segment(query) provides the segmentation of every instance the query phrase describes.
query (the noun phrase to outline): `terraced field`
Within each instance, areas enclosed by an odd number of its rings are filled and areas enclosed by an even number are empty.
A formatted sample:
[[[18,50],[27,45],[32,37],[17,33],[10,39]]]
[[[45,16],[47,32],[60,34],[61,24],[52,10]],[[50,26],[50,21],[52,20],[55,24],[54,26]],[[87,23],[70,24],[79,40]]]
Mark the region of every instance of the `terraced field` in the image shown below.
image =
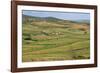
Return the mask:
[[[70,60],[85,59],[89,59],[90,57],[90,45],[89,47],[90,42],[89,30],[89,25],[85,23],[79,23],[66,20],[57,19],[55,18],[49,17],[45,19],[46,18],[31,17],[23,15],[23,25],[22,32],[23,30],[22,36],[23,34],[22,39],[23,43],[22,48],[22,60],[23,62],[40,61],[48,61],[65,60]]]

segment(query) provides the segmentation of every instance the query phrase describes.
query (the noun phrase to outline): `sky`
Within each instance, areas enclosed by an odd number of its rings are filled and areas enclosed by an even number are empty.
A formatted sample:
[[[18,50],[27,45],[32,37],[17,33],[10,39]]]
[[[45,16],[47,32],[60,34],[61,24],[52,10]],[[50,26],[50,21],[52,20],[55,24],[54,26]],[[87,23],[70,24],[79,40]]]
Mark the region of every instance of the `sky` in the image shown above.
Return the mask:
[[[48,11],[43,11],[29,10],[24,10],[23,9],[22,14],[31,16],[42,17],[53,17],[66,20],[90,20],[90,14],[89,13],[85,13],[73,12],[62,12]]]

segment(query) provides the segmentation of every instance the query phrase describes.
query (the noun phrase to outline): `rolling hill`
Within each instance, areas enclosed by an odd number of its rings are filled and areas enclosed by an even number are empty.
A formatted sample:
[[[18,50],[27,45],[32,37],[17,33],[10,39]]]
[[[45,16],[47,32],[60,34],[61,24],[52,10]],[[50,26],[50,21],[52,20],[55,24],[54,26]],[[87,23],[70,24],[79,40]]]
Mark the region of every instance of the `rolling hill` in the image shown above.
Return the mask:
[[[90,41],[90,33],[89,29],[90,25],[88,23],[84,22],[77,22],[69,20],[63,20],[58,18],[52,17],[39,17],[24,15],[22,15],[22,21],[23,25],[22,30],[22,39],[23,43],[22,48],[22,52],[23,62],[40,61],[46,61],[63,60],[70,60],[85,59],[89,59],[90,57],[90,45],[89,47]]]

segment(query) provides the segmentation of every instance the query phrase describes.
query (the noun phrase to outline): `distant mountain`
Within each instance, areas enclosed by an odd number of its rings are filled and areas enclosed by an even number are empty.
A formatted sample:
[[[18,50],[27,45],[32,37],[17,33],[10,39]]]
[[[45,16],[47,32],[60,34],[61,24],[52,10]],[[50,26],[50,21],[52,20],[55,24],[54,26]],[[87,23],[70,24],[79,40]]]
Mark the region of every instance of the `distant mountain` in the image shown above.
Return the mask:
[[[52,17],[39,17],[26,15],[23,14],[22,17],[23,23],[27,22],[38,21],[42,21],[53,22],[57,23],[68,22],[72,22],[68,20],[63,20],[58,18]]]
[[[38,17],[26,15],[23,14],[22,17],[24,19],[28,19],[26,18],[31,19],[31,18],[34,19],[43,19],[40,17]]]
[[[50,22],[63,23],[61,22],[66,23],[66,22],[69,23],[67,22],[71,23],[84,24],[90,24],[90,20],[65,20],[54,17],[39,17],[26,15],[23,14],[22,17],[23,18],[23,22],[25,22],[30,21],[30,22],[34,20],[37,21],[46,21]]]

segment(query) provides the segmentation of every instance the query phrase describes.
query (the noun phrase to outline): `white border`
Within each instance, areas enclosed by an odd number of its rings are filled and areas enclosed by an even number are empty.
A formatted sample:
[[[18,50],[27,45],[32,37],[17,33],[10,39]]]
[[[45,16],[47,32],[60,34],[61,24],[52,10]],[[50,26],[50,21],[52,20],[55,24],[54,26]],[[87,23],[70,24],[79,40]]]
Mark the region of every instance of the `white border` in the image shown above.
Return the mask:
[[[18,31],[17,36],[17,40],[18,38],[17,43],[17,48],[18,46],[17,51],[17,64],[18,68],[33,67],[40,67],[43,66],[41,67],[46,66],[54,66],[67,65],[71,65],[86,64],[94,64],[94,42],[93,44],[94,40],[94,35],[93,37],[94,31],[94,10],[92,9],[82,9],[68,8],[63,8],[51,7],[47,7],[33,6],[27,6],[19,5],[17,8],[18,13],[17,11],[18,18],[17,22],[18,22],[17,26],[18,24],[17,33]],[[85,60],[73,60],[59,61],[52,61],[38,62],[26,62],[22,63],[22,10],[35,10],[50,11],[56,11],[71,12],[79,12],[90,13],[90,25],[91,23],[90,28],[91,28],[90,31],[90,42],[93,42],[91,43],[90,44],[90,49],[91,47],[90,52],[90,59],[88,60],[89,59]]]

